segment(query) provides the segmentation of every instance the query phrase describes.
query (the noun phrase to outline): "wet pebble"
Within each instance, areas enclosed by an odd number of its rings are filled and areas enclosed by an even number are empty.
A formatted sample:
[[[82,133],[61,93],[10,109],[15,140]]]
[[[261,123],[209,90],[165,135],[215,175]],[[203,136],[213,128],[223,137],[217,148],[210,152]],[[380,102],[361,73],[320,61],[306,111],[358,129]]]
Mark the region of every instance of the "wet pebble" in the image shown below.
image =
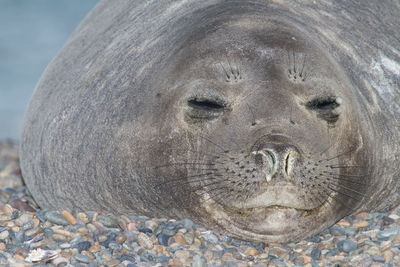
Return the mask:
[[[111,228],[118,228],[119,226],[118,221],[115,219],[111,217],[102,215],[98,215],[97,217],[97,221],[101,222],[104,226]]]
[[[64,219],[61,215],[57,213],[52,211],[48,211],[45,215],[46,220],[47,220],[52,223],[59,225],[63,225],[65,226],[69,224],[67,220]]]
[[[357,247],[357,243],[351,240],[342,240],[337,243],[337,247],[339,250],[340,251],[346,252],[350,252],[356,249]]]
[[[80,242],[74,245],[73,248],[77,248],[80,254],[83,250],[84,250],[88,251],[91,246],[91,243],[87,241],[82,241],[84,242]]]
[[[80,254],[76,254],[74,257],[77,261],[89,264],[91,261],[91,259],[87,256]]]

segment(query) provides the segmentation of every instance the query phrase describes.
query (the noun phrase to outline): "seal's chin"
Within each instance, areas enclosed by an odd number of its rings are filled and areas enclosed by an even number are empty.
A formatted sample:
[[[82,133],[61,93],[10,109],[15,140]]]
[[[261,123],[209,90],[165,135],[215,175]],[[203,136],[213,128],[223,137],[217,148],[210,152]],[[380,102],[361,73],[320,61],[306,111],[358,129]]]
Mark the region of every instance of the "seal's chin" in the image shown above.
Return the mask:
[[[240,208],[224,207],[212,201],[204,203],[204,207],[213,217],[221,229],[238,238],[250,240],[255,240],[269,242],[286,242],[299,240],[310,236],[318,232],[322,228],[335,222],[329,221],[322,221],[317,229],[309,229],[309,224],[318,220],[324,220],[323,211],[329,204],[329,198],[318,206],[310,209],[306,208],[299,208],[277,205],[260,206],[249,208]]]

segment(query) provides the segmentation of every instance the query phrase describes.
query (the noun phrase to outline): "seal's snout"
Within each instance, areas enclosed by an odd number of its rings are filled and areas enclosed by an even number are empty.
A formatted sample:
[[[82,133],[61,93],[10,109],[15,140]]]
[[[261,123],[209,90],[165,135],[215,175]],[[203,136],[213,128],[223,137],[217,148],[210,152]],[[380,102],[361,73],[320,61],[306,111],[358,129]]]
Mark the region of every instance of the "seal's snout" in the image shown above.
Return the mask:
[[[290,180],[291,174],[293,170],[296,161],[300,155],[296,147],[290,145],[280,144],[268,144],[265,148],[252,152],[256,165],[260,167],[265,175],[267,182],[270,182],[275,175],[281,175],[286,178]]]

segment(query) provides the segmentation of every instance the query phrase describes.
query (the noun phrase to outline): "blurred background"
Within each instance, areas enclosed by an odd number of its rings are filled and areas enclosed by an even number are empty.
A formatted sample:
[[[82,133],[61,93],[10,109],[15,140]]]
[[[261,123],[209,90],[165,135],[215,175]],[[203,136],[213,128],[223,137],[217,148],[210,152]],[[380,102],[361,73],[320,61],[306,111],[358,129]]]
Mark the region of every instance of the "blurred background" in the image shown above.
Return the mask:
[[[21,132],[24,114],[30,98],[37,83],[42,73],[51,60],[63,46],[72,32],[99,0],[0,0],[0,140],[8,139],[18,140]]]

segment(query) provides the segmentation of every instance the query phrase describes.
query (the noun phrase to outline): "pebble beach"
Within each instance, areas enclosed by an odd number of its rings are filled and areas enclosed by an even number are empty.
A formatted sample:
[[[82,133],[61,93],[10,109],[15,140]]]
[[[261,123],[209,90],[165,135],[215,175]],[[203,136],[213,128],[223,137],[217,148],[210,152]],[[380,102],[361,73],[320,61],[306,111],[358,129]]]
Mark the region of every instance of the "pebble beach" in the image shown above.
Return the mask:
[[[152,218],[130,214],[117,216],[100,211],[72,213],[65,210],[57,212],[40,209],[23,183],[18,160],[18,143],[3,140],[0,144],[0,266],[55,266],[59,267],[108,266],[128,267],[155,266],[194,266],[198,267],[213,266],[305,266],[309,267],[324,266],[400,266],[400,208],[387,213],[361,213],[346,217],[322,233],[311,238],[295,243],[257,243],[237,240],[202,227],[188,219],[178,220],[167,218]]]

